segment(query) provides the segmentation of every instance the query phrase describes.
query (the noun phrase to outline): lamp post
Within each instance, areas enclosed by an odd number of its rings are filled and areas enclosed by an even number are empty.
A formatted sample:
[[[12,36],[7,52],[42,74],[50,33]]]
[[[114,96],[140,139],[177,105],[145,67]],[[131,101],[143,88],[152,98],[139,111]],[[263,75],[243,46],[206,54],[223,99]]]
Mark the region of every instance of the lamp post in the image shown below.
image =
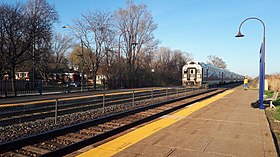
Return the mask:
[[[67,81],[68,93],[70,93],[70,69],[68,68]]]
[[[81,71],[82,75],[81,80],[81,91],[83,91],[83,87],[84,77],[84,57],[83,44],[84,46],[83,41],[81,36],[80,41],[81,39],[81,46],[82,56],[81,54],[82,60],[82,66]],[[69,28],[73,30],[74,29],[70,26],[66,25],[66,26],[61,27],[64,28]]]
[[[84,58],[84,54],[83,45],[83,41],[81,38],[81,46],[82,56],[81,54],[82,58],[82,66],[81,71],[82,75],[81,80],[81,91],[83,91],[84,77],[84,61],[85,63]]]
[[[244,35],[242,34],[240,29],[244,22],[246,22],[248,20],[256,20],[262,23],[263,27],[263,40],[260,52],[260,60],[259,82],[259,93],[260,109],[265,109],[263,102],[264,83],[265,73],[265,26],[264,22],[260,19],[255,17],[250,17],[241,22],[238,33],[235,37],[244,37]]]
[[[33,59],[32,57],[33,61],[32,70],[32,79],[31,86],[32,90],[34,90],[35,84],[35,71],[36,59],[35,48],[36,40],[35,31],[34,29],[33,36],[33,40],[32,53],[33,57],[32,55]]]
[[[122,85],[121,84],[121,78],[120,63],[120,43],[121,37],[125,32],[129,32],[128,31],[124,31],[119,35],[118,50],[118,79],[117,83],[118,81],[117,85],[120,89]]]
[[[139,44],[135,41],[136,37],[135,35],[135,38],[132,39],[131,46],[131,53],[134,53],[135,54],[137,44]],[[131,78],[133,78],[132,82],[133,80],[133,87],[135,87],[135,76],[136,78],[135,74],[135,70],[134,72],[135,68],[131,69],[133,70],[130,69],[129,71],[131,72],[132,70],[133,74],[134,75],[129,75],[134,77]],[[130,81],[132,80],[129,80],[130,83],[128,84],[132,83]],[[134,65],[133,66],[134,68]]]
[[[118,79],[118,85],[120,89],[122,86],[122,81],[120,67],[120,56],[121,58],[120,53],[120,43],[121,37],[124,33],[128,32],[126,33],[129,33],[129,31],[124,31],[119,35],[118,50],[118,76],[119,74]],[[134,42],[136,41],[134,40],[132,41],[130,46],[135,46],[139,43]]]
[[[152,75],[152,84],[155,88],[155,81],[154,74],[155,70],[153,69],[151,69]]]

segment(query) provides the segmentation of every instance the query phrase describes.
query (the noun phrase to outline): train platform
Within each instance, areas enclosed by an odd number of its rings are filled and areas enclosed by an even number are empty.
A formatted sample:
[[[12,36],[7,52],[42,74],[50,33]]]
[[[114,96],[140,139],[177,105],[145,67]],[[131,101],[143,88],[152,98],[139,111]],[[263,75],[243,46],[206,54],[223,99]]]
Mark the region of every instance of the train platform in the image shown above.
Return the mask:
[[[89,146],[77,152],[79,157],[94,156],[107,157],[105,156],[126,157],[138,157],[142,156],[149,157],[155,156],[178,157],[192,156],[223,157],[229,156],[248,157],[261,157],[265,156],[273,157],[278,155],[274,144],[273,139],[268,122],[266,118],[265,111],[251,107],[251,103],[258,100],[258,90],[245,90],[240,86],[227,91],[209,99],[194,104],[174,113],[165,116],[106,143],[102,144],[97,147]]]

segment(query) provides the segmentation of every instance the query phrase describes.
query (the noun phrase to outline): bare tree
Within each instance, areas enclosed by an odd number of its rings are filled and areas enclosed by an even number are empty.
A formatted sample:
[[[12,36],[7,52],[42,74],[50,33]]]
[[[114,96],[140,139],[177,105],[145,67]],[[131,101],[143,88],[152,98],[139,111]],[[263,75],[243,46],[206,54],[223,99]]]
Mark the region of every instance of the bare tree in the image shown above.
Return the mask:
[[[147,6],[143,4],[136,5],[131,1],[127,1],[127,7],[124,9],[120,9],[115,12],[115,17],[120,36],[123,36],[124,45],[123,46],[126,59],[126,78],[128,82],[128,87],[135,86],[138,70],[140,65],[139,58],[142,54],[140,53],[146,53],[156,48],[158,42],[154,37],[153,33],[157,28],[157,24],[154,23],[152,16],[150,11],[148,11]]]
[[[54,37],[51,42],[52,46],[51,49],[52,47],[51,51],[54,57],[54,65],[52,66],[52,70],[55,71],[62,67],[67,67],[67,63],[65,66],[65,59],[66,53],[71,47],[72,49],[73,43],[73,38],[70,37],[66,35],[62,35],[59,33],[57,33]]]
[[[8,6],[4,5],[0,5],[0,28],[1,26],[0,31],[0,56],[2,56],[0,62],[0,79],[1,81],[5,73],[5,69],[9,66],[7,66],[7,62],[5,57],[6,57],[7,48],[6,46],[7,42],[6,39],[7,41],[6,34],[7,36],[4,25],[5,19],[6,17],[3,16],[7,13],[5,13],[7,9],[5,8]]]
[[[38,53],[43,52],[49,47],[48,41],[49,41],[51,34],[51,26],[53,22],[57,19],[57,15],[53,9],[47,4],[45,0],[30,0],[25,4],[18,3],[14,5],[1,4],[1,13],[0,17],[1,31],[1,43],[0,47],[2,56],[4,58],[2,63],[9,74],[9,75],[12,80],[12,88],[16,95],[15,79],[15,75],[16,69],[25,64],[29,60],[33,59],[34,61],[39,59],[39,56],[33,56],[35,48]],[[44,47],[41,49],[39,48]]]
[[[207,63],[223,69],[226,69],[227,67],[226,63],[220,58],[212,55],[211,55],[207,57],[208,59]]]
[[[172,50],[166,47],[161,47],[156,51],[155,64],[155,68],[156,68],[159,73],[160,71],[160,78],[164,78],[166,73],[167,73],[168,69],[168,65],[171,60],[171,56]]]
[[[48,79],[48,77],[51,73],[61,71],[66,71],[64,70],[68,69],[68,64],[67,59],[65,55],[67,54],[65,54],[72,46],[72,38],[68,37],[70,36],[64,35],[64,36],[59,33],[57,33],[53,38],[51,41],[51,49],[46,49],[46,52],[42,53],[41,56],[39,63],[38,69],[42,78],[47,81]]]
[[[112,36],[113,31],[112,18],[111,14],[106,12],[99,11],[95,11],[91,12],[86,13],[88,14],[83,14],[81,19],[76,20],[76,29],[75,29],[82,38],[85,46],[89,51],[89,56],[84,58],[86,63],[87,63],[88,69],[92,70],[92,76],[94,85],[93,85],[95,90],[96,88],[96,80],[97,72],[104,57],[105,57],[108,44],[113,39]]]
[[[164,47],[160,47],[156,52],[155,59],[154,58],[155,72],[157,77],[158,83],[156,84],[165,85],[179,85],[181,81],[181,71],[186,62],[191,60],[193,59],[191,54],[186,52],[182,52],[181,50],[174,50],[174,51],[169,48]]]
[[[26,17],[23,13],[24,9],[20,3],[19,3],[15,5],[9,5],[5,4],[1,5],[1,16],[0,14],[1,20],[1,52],[3,59],[1,64],[5,65],[7,70],[10,75],[10,77],[12,80],[12,89],[15,93],[14,93],[16,97],[15,76],[16,68],[16,67],[30,58],[28,54],[30,49],[32,38],[29,33],[27,28],[28,28],[28,21]]]
[[[107,37],[107,39],[104,44],[105,46],[105,56],[103,59],[102,66],[104,70],[103,71],[105,72],[103,72],[106,76],[107,84],[108,88],[111,88],[115,86],[114,83],[115,81],[116,83],[116,74],[117,68],[116,70],[117,64],[116,59],[117,53],[118,52],[113,50],[116,48],[116,42],[117,44],[116,38],[116,34],[113,27],[109,30],[109,33]],[[111,34],[110,32],[111,30]]]
[[[59,17],[54,7],[55,6],[50,5],[46,0],[29,0],[25,5],[25,16],[27,17],[29,25],[28,30],[33,39],[32,43],[32,47],[30,51],[30,55],[33,62],[32,66],[33,70],[32,77],[31,77],[33,80],[33,76],[36,80],[36,73],[35,73],[37,65],[40,62],[44,62],[39,59],[43,58],[42,59],[48,55],[43,53],[47,53],[49,52],[45,50],[51,48],[52,28],[53,23],[57,22]]]

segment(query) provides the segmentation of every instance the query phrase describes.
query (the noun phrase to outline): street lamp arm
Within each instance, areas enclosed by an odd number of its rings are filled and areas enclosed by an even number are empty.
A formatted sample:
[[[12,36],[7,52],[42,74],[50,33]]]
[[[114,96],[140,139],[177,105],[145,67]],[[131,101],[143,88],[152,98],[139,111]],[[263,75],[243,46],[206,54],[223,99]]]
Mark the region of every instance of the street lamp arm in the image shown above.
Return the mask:
[[[234,37],[244,37],[244,36],[240,31],[241,28],[243,24],[244,23],[248,20],[257,20],[262,23],[263,27],[263,40],[260,52],[260,64],[259,71],[260,69],[259,76],[259,93],[260,109],[265,109],[264,105],[263,104],[263,98],[264,88],[265,72],[265,26],[264,22],[260,19],[255,17],[251,17],[242,21],[239,27],[239,29],[238,34]]]
[[[265,37],[265,26],[264,22],[260,19],[255,17],[252,17],[248,18],[242,21],[239,27],[239,31],[238,35],[240,33],[241,35],[241,28],[244,22],[245,23],[247,21],[252,19],[257,20],[262,23],[263,27],[263,37]]]
[[[119,42],[120,40],[120,39],[123,34],[128,32],[129,34],[129,31],[125,31],[121,32],[121,34],[119,36]]]
[[[120,65],[120,43],[121,37],[122,37],[124,33],[129,33],[129,31],[125,30],[124,32],[123,30],[119,36],[118,45],[118,62]]]
[[[120,50],[121,52],[120,47],[120,43],[121,37],[122,37],[124,33],[128,32],[129,34],[129,31],[125,30],[124,32],[123,30],[119,36],[118,45],[118,83],[117,83],[120,89],[122,85],[120,84],[122,84],[121,81],[122,83],[121,78],[120,63],[120,59],[121,57],[120,52],[121,54]]]

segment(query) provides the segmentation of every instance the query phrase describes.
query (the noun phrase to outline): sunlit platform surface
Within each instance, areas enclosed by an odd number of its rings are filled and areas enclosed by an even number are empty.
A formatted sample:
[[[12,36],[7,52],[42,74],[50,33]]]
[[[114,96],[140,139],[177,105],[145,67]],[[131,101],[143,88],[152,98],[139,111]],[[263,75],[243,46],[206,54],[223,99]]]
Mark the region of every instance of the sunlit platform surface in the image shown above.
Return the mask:
[[[250,104],[258,99],[258,90],[244,90],[240,86],[211,98],[192,105],[172,114],[162,117],[155,121],[126,134],[111,141],[94,148],[90,147],[85,148],[75,153],[75,155],[82,156],[96,156],[137,157],[163,156],[174,157],[196,156],[219,157],[227,156],[250,157],[277,156],[276,150],[270,130],[268,121],[267,121],[264,110],[252,108]]]

